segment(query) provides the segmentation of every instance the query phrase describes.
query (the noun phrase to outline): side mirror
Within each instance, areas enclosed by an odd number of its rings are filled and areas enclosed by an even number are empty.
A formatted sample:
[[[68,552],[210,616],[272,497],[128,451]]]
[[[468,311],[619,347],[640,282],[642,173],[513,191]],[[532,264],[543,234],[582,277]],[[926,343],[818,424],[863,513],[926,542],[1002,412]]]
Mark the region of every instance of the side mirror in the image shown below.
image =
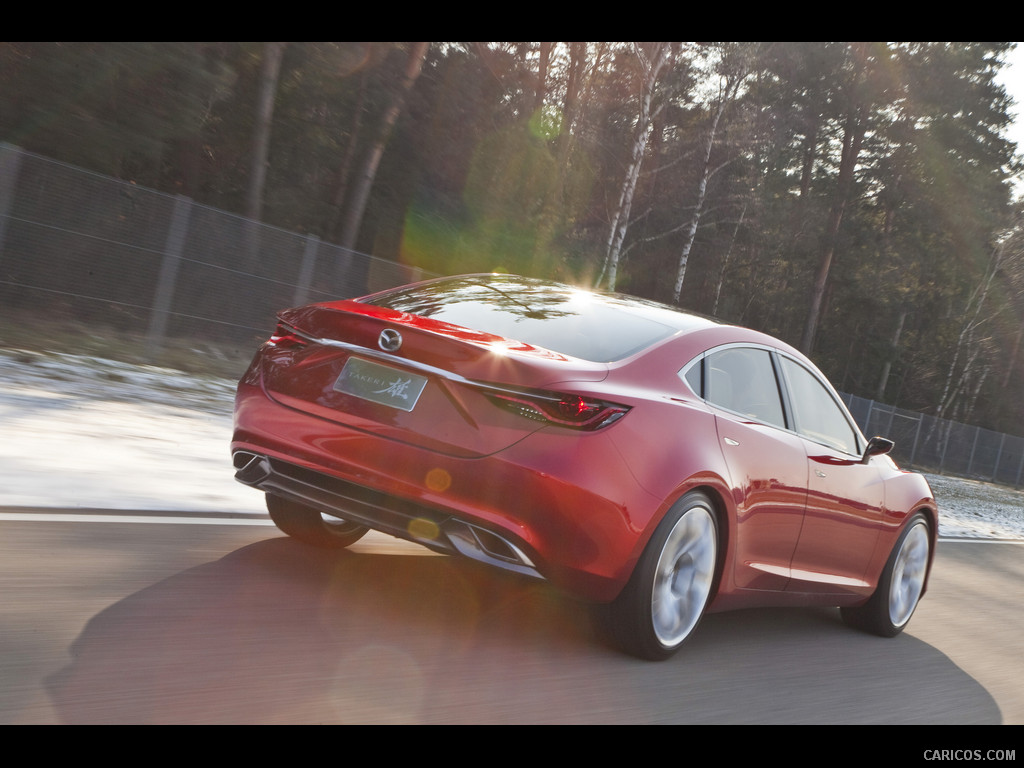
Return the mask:
[[[862,459],[862,463],[867,464],[869,460],[872,456],[887,454],[894,448],[894,441],[878,436],[869,439]]]

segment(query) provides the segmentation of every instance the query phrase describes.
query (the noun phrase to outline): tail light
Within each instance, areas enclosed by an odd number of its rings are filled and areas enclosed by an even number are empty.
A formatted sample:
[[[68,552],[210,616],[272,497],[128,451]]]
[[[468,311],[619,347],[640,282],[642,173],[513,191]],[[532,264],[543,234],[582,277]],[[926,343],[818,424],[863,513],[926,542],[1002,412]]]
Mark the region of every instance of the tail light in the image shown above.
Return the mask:
[[[489,397],[497,404],[522,416],[543,422],[582,430],[591,431],[610,425],[626,414],[630,408],[626,406],[573,394],[550,392],[504,392],[490,392]]]
[[[273,333],[266,342],[268,346],[280,348],[286,348],[306,346],[308,344],[307,340],[298,335],[291,327],[282,322],[278,322]]]

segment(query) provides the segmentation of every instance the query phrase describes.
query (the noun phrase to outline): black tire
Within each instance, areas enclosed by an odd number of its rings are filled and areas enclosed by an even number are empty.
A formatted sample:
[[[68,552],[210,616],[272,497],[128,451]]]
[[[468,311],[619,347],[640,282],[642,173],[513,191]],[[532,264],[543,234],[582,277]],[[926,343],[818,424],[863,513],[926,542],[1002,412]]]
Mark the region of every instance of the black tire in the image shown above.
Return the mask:
[[[369,528],[337,518],[324,516],[317,511],[301,504],[267,493],[266,498],[267,507],[271,518],[277,527],[286,534],[306,543],[323,548],[338,549],[346,548],[360,539],[368,532]]]
[[[863,606],[841,608],[842,619],[850,626],[883,637],[893,637],[899,634],[909,622],[920,599],[927,574],[931,542],[929,524],[924,514],[918,513],[911,518],[900,535],[884,568],[877,587],[871,598]]]
[[[609,639],[624,651],[644,659],[663,660],[673,655],[697,627],[712,596],[718,558],[718,523],[711,500],[702,492],[691,492],[678,501],[660,523],[639,561],[630,580],[619,597],[605,608],[603,619]]]

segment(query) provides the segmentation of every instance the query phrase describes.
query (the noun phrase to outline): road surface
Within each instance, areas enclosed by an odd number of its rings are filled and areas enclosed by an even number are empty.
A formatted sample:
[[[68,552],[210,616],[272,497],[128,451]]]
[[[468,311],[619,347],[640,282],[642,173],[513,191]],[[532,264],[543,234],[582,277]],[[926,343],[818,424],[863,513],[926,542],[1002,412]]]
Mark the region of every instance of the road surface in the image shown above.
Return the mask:
[[[55,519],[46,510],[0,509],[0,723],[57,723],[760,723],[847,723],[1024,724],[1024,666],[1020,654],[1024,623],[1019,587],[1024,579],[1024,543],[960,541],[940,544],[932,586],[905,634],[889,641],[846,629],[835,610],[751,610],[709,616],[680,653],[662,664],[634,660],[606,647],[594,636],[587,608],[547,587],[372,533],[346,553],[321,552],[287,538],[265,524],[204,524],[167,513],[139,513],[131,518],[90,517],[81,509]]]

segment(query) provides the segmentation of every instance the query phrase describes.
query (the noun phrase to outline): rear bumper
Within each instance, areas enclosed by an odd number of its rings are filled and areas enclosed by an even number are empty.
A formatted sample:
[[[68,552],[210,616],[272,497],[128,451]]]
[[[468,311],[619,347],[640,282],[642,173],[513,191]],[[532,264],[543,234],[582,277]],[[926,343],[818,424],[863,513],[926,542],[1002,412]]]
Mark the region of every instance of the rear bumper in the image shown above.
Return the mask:
[[[620,592],[633,569],[647,521],[658,512],[660,502],[637,485],[608,436],[609,432],[588,434],[546,428],[495,454],[477,458],[454,457],[330,421],[283,406],[267,396],[257,381],[250,379],[239,384],[232,451],[238,481],[438,551],[464,555],[497,567],[548,580],[563,590],[591,600],[610,601]]]
[[[543,578],[532,561],[520,547],[493,532],[461,520],[443,511],[388,495],[317,471],[304,468],[289,462],[244,450],[234,452],[235,478],[244,484],[306,505],[324,513],[338,516],[394,536],[416,542],[433,550],[449,554],[460,554],[494,566],[532,577]]]

